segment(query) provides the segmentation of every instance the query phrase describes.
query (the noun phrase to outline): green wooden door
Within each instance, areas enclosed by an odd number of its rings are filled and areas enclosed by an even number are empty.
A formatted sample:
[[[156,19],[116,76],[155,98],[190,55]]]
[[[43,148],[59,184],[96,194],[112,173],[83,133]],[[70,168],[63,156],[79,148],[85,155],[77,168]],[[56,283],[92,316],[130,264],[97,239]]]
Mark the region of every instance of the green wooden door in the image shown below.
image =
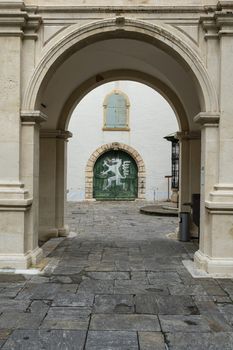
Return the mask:
[[[93,197],[99,200],[133,200],[137,198],[138,192],[138,171],[137,166],[133,158],[126,153],[122,151],[109,151],[99,157],[95,164],[94,169],[93,193]]]

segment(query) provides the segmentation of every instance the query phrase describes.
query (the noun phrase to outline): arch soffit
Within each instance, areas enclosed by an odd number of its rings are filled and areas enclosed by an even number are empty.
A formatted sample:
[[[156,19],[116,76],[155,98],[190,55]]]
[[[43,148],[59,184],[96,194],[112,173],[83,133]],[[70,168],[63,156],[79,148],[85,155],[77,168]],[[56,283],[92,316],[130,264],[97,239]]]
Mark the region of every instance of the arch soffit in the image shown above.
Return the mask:
[[[199,96],[202,95],[203,101],[203,112],[218,112],[218,102],[216,92],[210,80],[207,72],[198,54],[188,45],[168,30],[156,24],[150,24],[143,21],[124,18],[123,24],[119,24],[117,18],[94,22],[80,27],[76,24],[66,29],[59,35],[53,39],[51,41],[46,48],[40,61],[36,68],[27,88],[23,101],[22,110],[34,110],[36,107],[36,102],[39,91],[43,81],[48,79],[48,72],[56,69],[56,65],[65,60],[66,53],[76,51],[77,47],[82,48],[95,41],[107,39],[109,34],[113,33],[114,37],[128,37],[134,35],[140,40],[140,36],[143,37],[152,44],[159,45],[166,51],[170,51],[175,56],[182,58],[192,72],[200,86]]]
[[[93,199],[93,174],[94,166],[99,157],[105,153],[111,150],[118,150],[123,151],[129,154],[134,160],[137,166],[138,170],[138,199],[145,199],[146,177],[146,171],[144,162],[141,156],[135,149],[128,145],[122,143],[115,142],[103,145],[94,151],[87,163],[85,171],[86,184],[85,187],[85,197],[88,201]]]
[[[148,74],[132,70],[114,70],[101,73],[101,81],[96,82],[96,76],[92,77],[82,84],[76,88],[67,100],[60,115],[56,128],[64,130],[68,129],[68,125],[72,114],[75,108],[82,99],[92,90],[103,84],[116,80],[130,80],[138,82],[146,85],[150,87],[156,91],[165,98],[173,110],[176,116],[180,131],[189,131],[190,129],[187,114],[180,99],[172,89],[158,79],[149,75]]]

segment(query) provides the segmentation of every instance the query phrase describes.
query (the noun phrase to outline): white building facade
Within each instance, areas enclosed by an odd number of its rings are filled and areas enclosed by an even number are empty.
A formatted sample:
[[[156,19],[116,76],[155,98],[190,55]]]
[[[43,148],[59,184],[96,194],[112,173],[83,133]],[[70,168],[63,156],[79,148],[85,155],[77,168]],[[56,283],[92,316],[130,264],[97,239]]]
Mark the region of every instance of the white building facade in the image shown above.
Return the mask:
[[[171,174],[171,145],[162,137],[179,129],[175,114],[166,100],[153,89],[145,85],[131,81],[117,81],[119,82],[107,83],[97,88],[84,97],[74,111],[69,124],[69,130],[73,135],[68,144],[67,188],[67,199],[70,201],[81,201],[93,198],[93,187],[91,194],[87,191],[89,171],[87,175],[86,169],[88,161],[98,149],[105,145],[110,145],[112,144],[112,149],[117,148],[115,143],[128,146],[129,156],[131,152],[130,149],[135,151],[140,155],[144,164],[144,168],[143,180],[139,181],[139,192],[141,191],[141,198],[155,201],[168,199],[168,180],[164,177]],[[107,96],[115,91],[126,94],[129,103],[128,110],[128,127],[122,130],[104,127],[104,121],[105,107],[104,102]],[[132,150],[131,156],[135,158]],[[110,146],[106,152],[111,150]],[[91,170],[94,177],[93,169],[89,169]],[[89,142],[86,143],[87,138]]]

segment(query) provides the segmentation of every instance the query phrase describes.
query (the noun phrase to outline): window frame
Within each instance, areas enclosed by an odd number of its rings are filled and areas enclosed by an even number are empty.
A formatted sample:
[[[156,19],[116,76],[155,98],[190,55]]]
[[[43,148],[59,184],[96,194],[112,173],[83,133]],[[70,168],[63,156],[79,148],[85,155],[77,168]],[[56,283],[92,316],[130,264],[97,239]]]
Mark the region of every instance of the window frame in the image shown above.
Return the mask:
[[[103,103],[103,126],[102,130],[105,131],[130,131],[129,122],[129,114],[130,104],[128,96],[125,93],[118,89],[115,89],[108,94],[106,96]],[[107,114],[108,104],[109,98],[113,95],[119,95],[123,96],[126,103],[126,125],[122,127],[111,127],[107,126]]]

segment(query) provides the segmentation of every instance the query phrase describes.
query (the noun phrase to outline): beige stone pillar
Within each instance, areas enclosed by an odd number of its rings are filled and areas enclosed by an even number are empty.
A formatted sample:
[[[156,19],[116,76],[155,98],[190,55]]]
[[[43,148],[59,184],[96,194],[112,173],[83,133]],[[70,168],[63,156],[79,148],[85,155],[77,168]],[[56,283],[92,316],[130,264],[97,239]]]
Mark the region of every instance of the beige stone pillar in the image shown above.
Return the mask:
[[[189,181],[190,195],[190,199],[192,203],[192,195],[195,194],[200,194],[200,184],[201,162],[201,133],[199,132],[192,132],[190,135],[190,151],[189,155],[190,177]],[[195,237],[197,238],[199,234],[199,229],[192,219],[191,215],[190,222],[190,236],[194,238]]]
[[[213,187],[209,189],[209,196],[205,200],[205,211],[207,211],[203,231],[204,236],[202,246],[196,255],[195,259],[198,265],[203,267],[206,271],[210,272],[228,274],[233,274],[233,117],[233,106],[232,102],[233,80],[233,61],[232,57],[233,49],[233,13],[223,11],[216,14],[216,22],[219,29],[220,51],[220,108],[219,137],[217,142],[218,148],[218,171],[216,171],[218,177]],[[213,169],[213,163],[209,164]],[[207,183],[209,178],[206,178]]]
[[[39,137],[40,123],[46,121],[47,117],[39,111],[21,111],[21,146],[20,177],[22,182],[23,182],[29,193],[30,198],[32,198],[32,205],[28,208],[25,220],[25,228],[24,237],[25,250],[31,252],[31,259],[32,263],[36,263],[43,253],[38,247],[38,233],[39,227],[38,223],[39,203]]]
[[[212,249],[215,243],[215,239],[213,223],[213,216],[208,209],[206,204],[209,200],[212,190],[213,192],[214,187],[218,180],[218,163],[219,153],[218,149],[219,145],[219,129],[218,125],[219,121],[219,115],[215,114],[200,113],[194,120],[202,125],[201,136],[201,208],[200,233],[199,250],[195,254],[195,261],[198,267],[210,272],[212,272],[207,261],[213,256],[213,251]]]
[[[186,211],[190,212],[190,206],[184,204],[190,202],[190,189],[189,185],[190,171],[189,160],[190,160],[189,156],[190,150],[189,139],[188,137],[189,133],[187,132],[179,132],[178,131],[177,136],[179,140],[180,148],[180,157],[179,162],[180,160],[179,170],[180,168],[179,177],[179,212]]]
[[[69,231],[68,225],[67,227],[64,222],[65,206],[66,197],[67,183],[67,144],[68,138],[72,137],[72,133],[68,131],[62,131],[58,134],[56,143],[57,145],[57,150],[56,154],[57,158],[56,163],[57,161],[56,174],[56,219],[55,217],[56,222],[56,226],[58,230],[58,236],[67,236]]]
[[[31,264],[32,258],[36,256],[36,252],[31,251],[32,246],[28,246],[26,236],[28,217],[33,200],[30,193],[25,187],[22,181],[20,172],[21,166],[21,126],[20,113],[21,91],[21,68],[22,38],[23,34],[22,29],[25,23],[25,12],[22,12],[22,1],[15,1],[11,5],[11,11],[2,11],[0,21],[0,83],[0,121],[1,125],[0,132],[0,268],[26,268]]]
[[[50,238],[58,236],[58,232],[56,228],[56,221],[55,217],[56,211],[56,150],[56,132],[46,132],[41,128],[40,141],[40,156],[39,185],[39,238],[41,241],[45,241]]]
[[[40,194],[39,203],[39,238],[43,241],[49,239],[47,238],[62,236],[67,234],[68,230],[64,225],[64,205],[66,185],[66,142],[71,133],[59,130],[41,130],[40,147]]]
[[[233,274],[233,174],[233,106],[232,102],[233,80],[233,62],[232,58],[233,46],[233,13],[229,11],[226,12],[222,11],[217,13],[215,19],[219,29],[220,51],[220,109],[219,132],[219,137],[217,141],[218,161],[218,166],[216,171],[217,177],[214,186],[209,188],[209,195],[205,202],[205,221],[203,224],[203,231],[202,246],[200,246],[200,251],[196,253],[195,260],[197,264],[209,272],[228,274]],[[213,162],[209,165],[213,168]]]
[[[180,168],[179,191],[179,212],[183,211],[186,212],[191,212],[191,206],[192,194],[196,193],[200,193],[200,134],[197,130],[196,132],[178,132],[177,137],[179,138],[180,146]],[[190,232],[192,237],[198,236],[198,228],[194,224],[190,216]]]

